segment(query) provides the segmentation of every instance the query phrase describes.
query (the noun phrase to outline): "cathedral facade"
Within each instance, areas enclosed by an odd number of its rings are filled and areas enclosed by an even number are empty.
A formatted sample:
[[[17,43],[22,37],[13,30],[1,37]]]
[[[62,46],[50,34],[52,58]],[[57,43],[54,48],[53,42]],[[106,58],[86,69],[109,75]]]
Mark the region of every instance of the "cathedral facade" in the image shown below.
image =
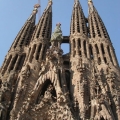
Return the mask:
[[[61,23],[56,24],[56,27],[53,33],[51,33],[52,29],[52,0],[48,0],[48,4],[41,17],[38,23],[39,24],[35,24],[36,15],[40,6],[38,4],[34,6],[32,13],[25,23],[16,37],[11,47],[6,56],[2,66],[0,69],[0,120],[120,120],[120,68],[110,38],[103,22],[94,5],[93,4],[92,0],[88,0],[89,12],[88,18],[85,17],[81,6],[79,0],[74,0],[73,12],[72,13],[70,28],[70,36],[62,36]],[[61,43],[69,43],[70,47],[70,52],[66,54],[63,54],[63,50],[61,48]]]

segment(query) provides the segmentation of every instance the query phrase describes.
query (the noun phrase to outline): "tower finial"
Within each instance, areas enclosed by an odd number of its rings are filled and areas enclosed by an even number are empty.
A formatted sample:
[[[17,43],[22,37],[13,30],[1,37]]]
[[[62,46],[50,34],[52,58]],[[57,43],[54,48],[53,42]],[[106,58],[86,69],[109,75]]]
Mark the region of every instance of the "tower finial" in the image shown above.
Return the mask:
[[[50,8],[51,7],[53,3],[52,0],[48,0],[48,5],[46,9],[46,10]]]
[[[48,6],[50,6],[54,3],[53,2],[52,0],[48,0]]]
[[[35,4],[34,7],[33,12],[31,13],[36,14],[38,12],[38,8],[41,6],[39,4]]]
[[[41,6],[39,4],[35,4],[34,7],[34,8],[31,15],[28,19],[28,20],[32,20],[31,19],[36,17],[33,17],[37,14],[38,10],[38,8]]]
[[[93,12],[94,8],[93,1],[92,0],[88,0],[89,12],[89,14]]]
[[[77,6],[79,2],[79,0],[74,0],[74,5]]]

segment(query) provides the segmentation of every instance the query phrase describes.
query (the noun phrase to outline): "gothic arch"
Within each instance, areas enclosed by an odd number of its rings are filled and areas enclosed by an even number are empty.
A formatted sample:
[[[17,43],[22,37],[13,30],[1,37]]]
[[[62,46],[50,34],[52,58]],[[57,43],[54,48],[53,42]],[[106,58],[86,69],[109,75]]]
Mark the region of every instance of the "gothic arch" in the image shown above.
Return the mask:
[[[42,89],[40,90],[37,98],[36,102],[38,105],[40,101],[42,96],[44,96],[45,92],[49,86],[50,84],[51,86],[52,84],[53,88],[52,94],[55,99],[56,95],[56,91],[54,87],[50,80],[48,78],[42,86]]]

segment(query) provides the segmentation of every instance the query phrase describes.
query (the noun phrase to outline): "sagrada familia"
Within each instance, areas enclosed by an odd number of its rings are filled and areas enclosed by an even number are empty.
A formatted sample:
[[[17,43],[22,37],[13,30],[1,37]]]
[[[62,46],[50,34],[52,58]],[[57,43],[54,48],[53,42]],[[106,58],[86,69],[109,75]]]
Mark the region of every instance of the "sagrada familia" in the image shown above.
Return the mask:
[[[61,23],[56,24],[56,27],[53,33],[51,35],[52,27],[52,0],[48,0],[48,4],[41,17],[37,25],[36,23],[35,25],[36,15],[40,6],[37,4],[35,5],[31,15],[27,20],[15,39],[5,58],[3,64],[0,69],[0,120],[120,120],[120,68],[110,38],[103,22],[101,18],[93,4],[92,0],[88,0],[89,12],[88,18],[85,17],[81,6],[79,0],[74,0],[74,4],[73,9],[70,26],[70,36],[62,36]],[[63,50],[61,48],[61,43],[68,43],[70,46],[70,52],[66,54],[63,54]]]

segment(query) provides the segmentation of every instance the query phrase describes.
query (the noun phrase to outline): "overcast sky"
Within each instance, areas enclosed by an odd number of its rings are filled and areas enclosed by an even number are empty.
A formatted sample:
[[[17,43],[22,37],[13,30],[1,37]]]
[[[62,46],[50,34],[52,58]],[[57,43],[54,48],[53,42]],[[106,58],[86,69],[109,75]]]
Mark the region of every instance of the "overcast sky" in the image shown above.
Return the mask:
[[[0,0],[0,66],[2,65],[4,58],[11,45],[14,40],[14,39],[21,28],[24,24],[27,19],[30,15],[33,9],[34,4],[38,3],[38,1],[36,0]],[[95,6],[104,22],[110,36],[112,42],[115,49],[116,53],[119,63],[120,63],[120,0],[93,0]],[[72,12],[73,4],[74,0],[53,0],[53,30],[54,30],[56,23],[60,22],[62,25],[63,36],[68,36],[70,32],[70,23]],[[88,16],[88,9],[87,0],[80,0],[82,7],[86,17]],[[41,0],[41,15],[47,4],[48,0]],[[67,52],[69,48],[63,46],[65,53]],[[38,22],[38,17],[37,20]]]

